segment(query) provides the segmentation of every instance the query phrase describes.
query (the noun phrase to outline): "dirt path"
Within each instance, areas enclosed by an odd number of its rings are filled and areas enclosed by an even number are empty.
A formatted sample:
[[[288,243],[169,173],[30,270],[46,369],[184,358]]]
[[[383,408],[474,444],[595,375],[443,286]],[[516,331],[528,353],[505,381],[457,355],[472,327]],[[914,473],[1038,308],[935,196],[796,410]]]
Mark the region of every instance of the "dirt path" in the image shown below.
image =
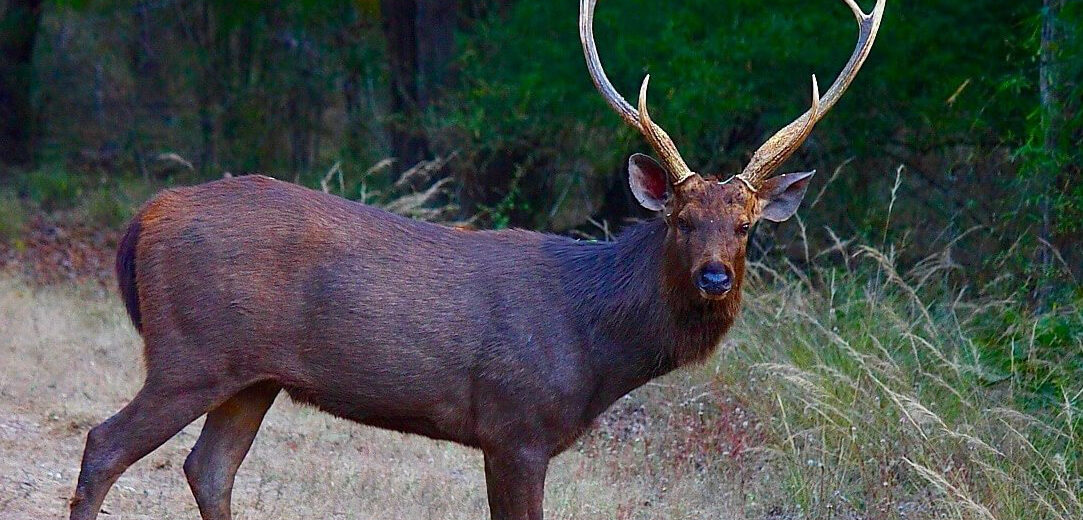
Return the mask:
[[[485,512],[480,457],[468,450],[355,426],[297,406],[284,399],[276,405],[237,481],[234,503],[238,518],[481,518]],[[10,409],[6,400],[0,407],[0,450],[4,454],[0,467],[0,519],[60,518],[66,514],[66,504],[77,476],[83,441],[89,425],[83,418],[61,412]],[[199,420],[125,473],[110,494],[103,509],[114,519],[199,518],[180,467],[202,424]]]

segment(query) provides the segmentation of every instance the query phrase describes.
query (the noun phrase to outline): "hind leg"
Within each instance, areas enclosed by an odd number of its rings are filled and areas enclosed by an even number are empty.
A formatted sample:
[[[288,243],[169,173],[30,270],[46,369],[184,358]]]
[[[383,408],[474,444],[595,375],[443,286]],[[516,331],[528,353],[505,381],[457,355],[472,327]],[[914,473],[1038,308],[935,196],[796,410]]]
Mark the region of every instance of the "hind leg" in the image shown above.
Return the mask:
[[[220,403],[238,390],[208,381],[195,381],[190,379],[177,383],[156,378],[148,378],[143,387],[128,405],[116,414],[89,431],[77,486],[71,502],[71,520],[94,520],[109,489],[128,467],[161,445],[188,424]]]
[[[231,494],[236,473],[251,446],[265,414],[273,402],[280,388],[276,384],[262,383],[247,388],[209,412],[202,433],[184,464],[184,471],[197,502],[203,520],[229,520],[231,516]]]

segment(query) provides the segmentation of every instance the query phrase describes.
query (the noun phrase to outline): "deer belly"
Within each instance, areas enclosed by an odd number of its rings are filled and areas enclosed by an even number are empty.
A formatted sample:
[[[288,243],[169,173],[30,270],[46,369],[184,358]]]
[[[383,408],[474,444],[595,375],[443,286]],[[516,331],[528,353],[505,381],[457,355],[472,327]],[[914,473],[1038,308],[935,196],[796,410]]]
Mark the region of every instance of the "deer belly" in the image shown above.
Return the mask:
[[[452,386],[437,389],[428,385],[397,385],[358,379],[346,384],[336,385],[329,381],[319,385],[286,386],[286,391],[294,400],[311,405],[335,416],[371,426],[443,440],[448,440],[471,446],[476,446],[473,421],[465,398],[460,397]]]

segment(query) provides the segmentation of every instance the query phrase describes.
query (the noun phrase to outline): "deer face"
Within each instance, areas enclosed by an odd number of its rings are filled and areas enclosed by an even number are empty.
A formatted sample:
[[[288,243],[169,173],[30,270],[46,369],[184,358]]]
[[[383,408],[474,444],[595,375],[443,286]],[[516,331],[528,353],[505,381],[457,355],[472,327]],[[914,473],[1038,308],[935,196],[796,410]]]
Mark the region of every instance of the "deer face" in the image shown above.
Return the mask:
[[[668,254],[684,267],[704,298],[717,299],[725,297],[732,288],[739,286],[743,274],[747,229],[760,218],[776,221],[785,220],[795,212],[803,197],[813,172],[770,177],[804,142],[820,119],[836,104],[852,82],[871,51],[883,14],[886,0],[878,0],[871,13],[865,13],[854,0],[842,0],[851,10],[858,24],[857,42],[853,53],[840,74],[822,97],[816,77],[812,75],[812,107],[769,138],[753,155],[741,173],[722,183],[696,174],[687,166],[670,136],[651,118],[647,108],[649,75],[644,78],[639,91],[638,107],[634,107],[619,94],[604,72],[594,39],[593,18],[597,0],[580,0],[579,33],[590,77],[605,101],[630,126],[639,131],[661,159],[663,166],[646,156],[634,154],[629,161],[630,181],[633,193],[642,205],[652,210],[665,212],[668,228]]]
[[[629,159],[629,179],[633,193],[645,208],[664,212],[668,228],[667,247],[669,256],[689,278],[690,282],[705,299],[723,299],[732,290],[739,287],[743,279],[747,238],[751,227],[759,220],[782,221],[792,216],[799,206],[814,172],[778,176],[768,180],[754,191],[750,185],[738,180],[720,182],[710,177],[691,176],[677,186],[670,182],[663,167],[648,156],[637,154]]]

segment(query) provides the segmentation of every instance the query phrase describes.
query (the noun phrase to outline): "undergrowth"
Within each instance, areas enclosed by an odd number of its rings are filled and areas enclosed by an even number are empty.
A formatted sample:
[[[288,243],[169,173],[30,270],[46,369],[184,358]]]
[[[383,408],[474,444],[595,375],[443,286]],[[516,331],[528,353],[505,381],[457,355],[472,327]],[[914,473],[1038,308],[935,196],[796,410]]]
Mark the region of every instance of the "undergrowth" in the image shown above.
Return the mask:
[[[783,491],[800,517],[924,518],[1069,520],[1083,518],[1083,423],[1080,419],[1083,390],[1083,300],[1078,291],[1053,312],[1032,315],[1017,298],[974,297],[949,283],[952,264],[932,258],[907,271],[897,270],[893,256],[866,246],[845,249],[846,261],[781,274],[764,265],[752,265],[753,280],[746,297],[741,326],[734,328],[735,346],[719,357],[717,378],[740,395],[766,424],[768,436],[762,449],[781,474]]]
[[[0,192],[0,241],[5,241],[17,239],[23,233],[27,218],[27,211],[23,204],[14,193],[4,190]]]

